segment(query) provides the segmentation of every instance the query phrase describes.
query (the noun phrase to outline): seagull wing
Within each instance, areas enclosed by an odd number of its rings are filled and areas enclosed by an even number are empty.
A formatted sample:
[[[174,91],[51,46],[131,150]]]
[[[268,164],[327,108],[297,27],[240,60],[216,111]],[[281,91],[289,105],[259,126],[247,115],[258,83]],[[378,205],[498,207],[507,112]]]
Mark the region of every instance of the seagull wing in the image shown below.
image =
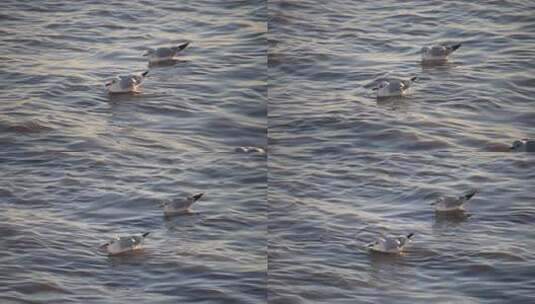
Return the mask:
[[[188,198],[189,199],[182,199],[171,202],[171,206],[175,209],[185,209],[190,207],[194,202],[193,200]]]
[[[170,57],[174,56],[176,52],[174,48],[173,48],[161,47],[163,48],[158,48],[156,51],[156,55],[163,58]]]

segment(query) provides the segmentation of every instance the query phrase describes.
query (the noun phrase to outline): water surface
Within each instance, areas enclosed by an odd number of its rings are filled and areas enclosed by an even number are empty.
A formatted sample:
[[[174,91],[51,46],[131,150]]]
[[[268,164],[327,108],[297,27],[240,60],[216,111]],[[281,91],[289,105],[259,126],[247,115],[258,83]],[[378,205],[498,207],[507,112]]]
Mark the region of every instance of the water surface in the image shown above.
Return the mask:
[[[233,152],[240,145],[265,147],[267,126],[266,1],[197,1],[193,2],[161,1],[3,1],[0,5],[1,60],[0,93],[0,160],[2,171],[0,181],[0,302],[5,303],[237,303],[257,303],[266,300],[266,157]],[[149,68],[143,53],[147,47],[176,45],[185,41],[191,42],[178,61],[168,65],[152,66],[140,94],[111,96],[105,92],[104,83],[115,75],[143,71]],[[118,257],[98,255],[96,248],[115,234],[136,234],[151,231],[143,251]],[[206,195],[194,206],[192,215],[164,218],[158,203],[164,199],[178,198],[201,191]]]

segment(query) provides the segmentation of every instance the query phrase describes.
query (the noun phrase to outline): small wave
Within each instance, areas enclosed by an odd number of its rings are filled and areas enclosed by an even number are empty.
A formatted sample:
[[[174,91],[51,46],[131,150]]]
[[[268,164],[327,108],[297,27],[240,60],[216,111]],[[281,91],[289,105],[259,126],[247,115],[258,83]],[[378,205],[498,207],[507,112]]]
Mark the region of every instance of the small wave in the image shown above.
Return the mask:
[[[26,122],[13,124],[8,127],[8,130],[14,132],[22,134],[26,134],[39,133],[47,132],[53,130],[53,128],[47,126],[43,123],[37,120],[29,120],[31,121],[26,121]]]

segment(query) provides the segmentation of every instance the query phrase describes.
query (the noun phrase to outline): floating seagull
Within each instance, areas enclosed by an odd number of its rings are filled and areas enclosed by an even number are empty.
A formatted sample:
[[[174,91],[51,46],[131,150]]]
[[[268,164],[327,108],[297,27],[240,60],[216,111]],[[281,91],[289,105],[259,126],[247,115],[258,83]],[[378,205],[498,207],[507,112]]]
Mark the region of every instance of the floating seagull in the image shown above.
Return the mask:
[[[109,94],[118,93],[124,93],[139,92],[139,88],[142,82],[147,75],[149,71],[146,71],[140,74],[132,74],[124,76],[120,75],[116,77],[111,81],[105,84]]]
[[[518,152],[535,152],[535,140],[524,139],[522,140],[518,140],[512,143],[514,144],[509,148],[511,151]]]
[[[148,57],[149,63],[157,63],[159,62],[172,60],[177,53],[186,48],[189,45],[189,41],[185,43],[175,47],[163,47],[155,49],[149,49],[142,55]]]
[[[447,61],[449,55],[459,48],[462,44],[460,43],[452,45],[434,45],[429,47],[427,46],[422,48],[422,62],[428,62]]]
[[[463,205],[479,191],[476,189],[472,189],[463,195],[458,197],[446,196],[439,197],[436,201],[430,204],[435,206],[435,212],[449,212],[462,211],[464,210]]]
[[[110,255],[114,255],[130,251],[133,251],[141,248],[141,244],[146,236],[148,236],[150,232],[147,232],[140,235],[122,237],[116,236],[111,240],[109,242],[102,245],[99,248],[104,251]]]
[[[410,80],[392,79],[385,79],[379,82],[378,86],[372,89],[377,91],[377,98],[391,97],[402,96],[406,95],[413,82],[418,78],[413,76]]]
[[[385,253],[396,253],[396,254],[400,253],[413,236],[415,234],[411,233],[406,236],[388,237],[380,238],[376,241],[367,245],[370,250]]]
[[[251,146],[244,146],[236,148],[236,152],[249,153],[254,153],[265,154],[265,150],[263,148]]]
[[[198,193],[191,196],[185,197],[187,198],[171,201],[166,201],[161,204],[164,209],[164,215],[174,215],[179,214],[186,213],[190,212],[190,207],[204,195],[204,193]]]

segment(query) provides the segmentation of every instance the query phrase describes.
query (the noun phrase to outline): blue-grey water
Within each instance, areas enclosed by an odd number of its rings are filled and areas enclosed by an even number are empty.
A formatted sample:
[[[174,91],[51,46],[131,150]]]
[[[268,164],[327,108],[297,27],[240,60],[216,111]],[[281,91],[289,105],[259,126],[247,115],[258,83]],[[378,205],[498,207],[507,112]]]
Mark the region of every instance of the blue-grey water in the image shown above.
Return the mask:
[[[67,4],[57,1],[3,1],[1,5],[1,25],[2,95],[0,123],[3,144],[25,147],[67,150],[95,150],[103,147],[115,151],[148,149],[166,152],[192,152],[196,151],[227,152],[241,145],[265,146],[267,122],[266,117],[267,80],[266,57],[266,7],[264,1],[227,1],[223,2],[201,1],[183,4],[176,1],[79,1]],[[135,96],[108,96],[103,84],[117,75],[148,70],[147,59],[141,55],[150,47],[177,45],[185,41],[191,42],[176,64],[152,67],[142,87],[143,93]]]
[[[334,0],[323,3],[315,1],[269,1],[269,124],[270,146],[291,149],[328,149],[349,154],[351,147],[395,151],[500,151],[502,145],[510,145],[514,139],[535,137],[535,110],[533,106],[535,60],[535,34],[535,1],[357,1]],[[405,98],[377,101],[368,85],[373,80],[389,72],[392,77],[419,77],[411,95]],[[446,42],[462,42],[461,46],[445,65],[421,66],[419,52],[422,46]]]
[[[515,139],[535,136],[534,80],[535,3],[531,1],[269,1],[269,75],[268,92],[269,140],[268,303],[534,303],[535,280],[533,223],[535,219],[534,158],[528,154],[504,153]],[[410,96],[377,101],[369,83],[386,73],[401,77],[419,77]],[[441,194],[456,196],[473,187],[481,190],[467,206],[469,217],[436,217],[430,204]],[[363,246],[384,234],[405,234],[415,232],[414,240],[399,257],[370,253]],[[425,44],[461,41],[462,47],[443,65],[421,66],[419,50]]]
[[[535,215],[533,186],[535,158],[525,154],[483,153],[445,153],[432,155],[419,153],[378,153],[361,150],[351,154],[326,153],[319,156],[311,156],[306,153],[294,153],[287,155],[272,153],[269,164],[269,204],[268,291],[269,303],[530,303],[534,301],[535,275],[534,255],[535,237],[533,230]],[[468,216],[436,216],[430,204],[440,195],[459,195],[473,187],[481,190],[466,206]],[[406,234],[412,232],[415,236],[402,255],[371,254],[363,246],[384,234]]]
[[[6,1],[0,4],[0,303],[503,303],[535,303],[534,232],[535,211],[533,186],[535,160],[532,155],[510,153],[507,148],[516,139],[534,137],[535,3],[531,1],[235,1],[99,1]],[[384,75],[419,78],[409,96],[377,101],[369,83]],[[127,235],[151,231],[141,251],[110,257],[96,250],[115,234]],[[481,191],[467,204],[466,216],[437,216],[430,204],[440,195],[459,195],[472,187]],[[363,246],[383,234],[405,234],[411,232],[416,235],[402,255],[370,254]],[[108,95],[103,84],[116,76],[150,70],[139,94]],[[421,65],[419,50],[424,44],[462,42],[447,64]],[[189,214],[165,218],[158,203],[197,192],[206,193]],[[142,55],[148,47],[177,45],[187,41],[191,44],[171,63],[149,66]],[[237,152],[239,146],[265,147],[269,155]]]
[[[265,147],[267,126],[266,1],[1,1],[0,9],[0,219],[0,303],[259,303],[266,299],[266,157],[235,152],[235,148],[242,145]],[[190,40],[190,45],[175,64],[152,67],[139,95],[108,96],[103,84],[115,76],[149,69],[143,52],[148,47],[175,45]],[[96,249],[116,234],[124,235],[141,233],[151,231],[142,251],[114,257],[99,254]],[[206,194],[193,208],[193,214],[164,219],[159,202],[201,191]]]

